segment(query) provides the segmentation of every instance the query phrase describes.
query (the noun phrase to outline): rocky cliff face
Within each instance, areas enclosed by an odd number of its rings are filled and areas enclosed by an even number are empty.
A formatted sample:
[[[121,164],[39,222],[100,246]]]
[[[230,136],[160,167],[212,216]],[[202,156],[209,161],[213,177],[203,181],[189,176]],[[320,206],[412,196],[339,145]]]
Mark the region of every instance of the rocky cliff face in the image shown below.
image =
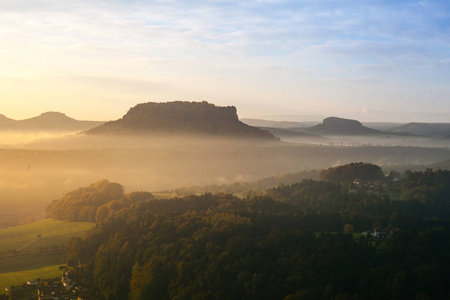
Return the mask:
[[[175,101],[177,102],[157,103],[147,103],[139,104],[129,110],[120,120],[109,122],[88,131],[87,134],[132,134],[136,135],[149,134],[193,134],[206,135],[229,136],[252,138],[257,138],[276,139],[273,135],[268,132],[245,124],[239,121],[235,107],[230,106],[226,107],[219,107],[206,102],[189,102]]]

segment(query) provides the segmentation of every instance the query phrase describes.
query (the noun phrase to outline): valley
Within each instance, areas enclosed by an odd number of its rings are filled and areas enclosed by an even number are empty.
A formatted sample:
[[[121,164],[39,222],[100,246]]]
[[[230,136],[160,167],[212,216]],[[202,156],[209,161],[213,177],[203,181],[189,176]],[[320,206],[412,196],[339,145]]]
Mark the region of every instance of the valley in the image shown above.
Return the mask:
[[[53,280],[61,274],[63,263],[73,267],[79,262],[85,283],[95,295],[145,297],[146,293],[141,287],[152,288],[144,282],[153,267],[148,261],[135,268],[122,256],[130,250],[137,258],[144,249],[129,246],[146,231],[133,221],[137,215],[153,230],[149,241],[155,247],[172,247],[170,241],[150,241],[153,237],[164,238],[164,232],[179,239],[171,240],[187,254],[192,247],[208,248],[208,242],[185,243],[194,234],[212,242],[224,238],[228,243],[217,242],[214,249],[223,249],[220,253],[210,249],[211,269],[217,267],[216,279],[224,272],[240,277],[242,282],[228,284],[251,285],[251,277],[261,284],[269,286],[267,276],[275,268],[282,268],[279,279],[294,271],[269,259],[270,249],[280,247],[294,259],[297,250],[275,244],[282,239],[286,244],[292,238],[305,247],[307,243],[318,246],[329,243],[344,243],[343,253],[357,247],[364,247],[352,254],[371,257],[377,253],[392,255],[389,241],[372,239],[365,246],[366,238],[358,238],[361,232],[385,228],[391,220],[397,226],[414,234],[436,224],[447,226],[444,216],[448,205],[440,198],[447,186],[447,173],[439,173],[450,169],[450,150],[444,138],[369,129],[357,121],[333,118],[307,128],[285,128],[294,124],[288,122],[260,124],[281,127],[253,127],[238,120],[235,108],[229,107],[222,109],[208,103],[175,102],[167,104],[145,104],[134,107],[121,119],[109,122],[84,132],[56,134],[17,143],[12,139],[0,151],[0,172],[5,175],[0,179],[0,239],[7,241],[1,245],[0,284],[15,285],[30,279],[42,278]],[[270,261],[262,272],[249,266],[263,263],[262,257],[246,260],[236,252],[235,242],[252,237],[252,241],[265,249],[259,255]],[[197,279],[208,284],[210,291],[204,291],[190,281],[190,292],[179,287],[172,293],[213,293],[221,288],[206,278],[197,264]],[[406,188],[406,182],[417,180],[413,177],[434,176],[437,194],[414,189],[414,182]],[[106,262],[109,256],[119,255],[122,271],[100,266],[89,266],[89,261]],[[284,287],[273,294],[259,291],[258,297],[295,297],[295,285]],[[236,273],[239,267],[220,272],[223,258],[231,264],[248,264],[245,275]],[[152,257],[170,266],[171,262],[153,247]],[[377,178],[363,179],[372,171],[358,166],[372,166],[379,168]],[[331,177],[325,174],[353,168],[359,172]],[[360,275],[382,282],[371,270],[363,269]],[[177,280],[187,280],[183,272],[174,272],[168,267],[167,271]],[[116,288],[105,282],[98,285],[92,285],[102,279],[101,274],[118,284]],[[135,237],[126,238],[126,230],[144,230]],[[249,242],[246,256],[261,251]],[[125,231],[120,231],[115,223],[131,222]],[[347,291],[358,294],[364,293],[342,282]],[[159,227],[152,221],[173,224],[167,228]],[[236,295],[243,292],[230,286],[228,290]],[[442,223],[426,219],[432,217],[444,218]],[[200,253],[191,253],[197,260],[204,261]],[[108,230],[117,234],[105,240]],[[122,272],[128,276],[120,279],[114,275]],[[185,264],[185,258],[181,256],[176,264]],[[383,295],[390,295],[392,291],[386,288]],[[334,286],[318,272],[324,282]],[[109,190],[110,183],[120,188]],[[336,291],[328,291],[335,296],[340,294]],[[414,237],[413,243],[422,243]],[[97,243],[105,243],[101,249]],[[307,255],[301,259],[313,259]]]

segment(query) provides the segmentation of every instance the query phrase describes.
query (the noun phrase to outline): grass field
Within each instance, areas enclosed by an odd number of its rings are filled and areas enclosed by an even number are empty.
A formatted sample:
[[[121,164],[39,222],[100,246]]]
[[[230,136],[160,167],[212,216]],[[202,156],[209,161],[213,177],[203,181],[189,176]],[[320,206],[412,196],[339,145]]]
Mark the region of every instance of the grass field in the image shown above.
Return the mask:
[[[62,275],[62,271],[58,269],[59,265],[52,265],[36,269],[24,271],[12,272],[4,273],[0,273],[0,293],[6,293],[5,288],[7,287],[20,285],[27,282],[29,280],[40,278],[42,279],[46,279],[59,277]]]
[[[10,257],[0,260],[0,278],[4,273],[24,271],[35,269],[38,269],[49,266],[54,265],[59,265],[63,264],[64,257],[65,255],[63,251],[55,251],[57,252],[43,253],[38,253],[25,255],[21,255]]]
[[[95,224],[87,222],[69,222],[51,219],[47,219],[40,221],[24,225],[12,227],[4,229],[0,229],[0,254],[14,249],[17,250],[31,243],[39,240],[37,236],[40,234],[42,239],[50,238],[58,236],[66,236],[65,239],[59,239],[57,245],[60,246],[61,242],[66,240],[75,233],[88,230]]]
[[[51,219],[47,219],[41,221],[24,225],[12,227],[4,229],[0,229],[0,257],[4,256],[10,250],[16,250],[16,255],[8,257],[4,257],[0,259],[0,293],[4,293],[4,288],[10,286],[19,285],[31,279],[41,278],[44,279],[57,277],[61,276],[61,271],[57,267],[63,264],[64,254],[63,247],[70,238],[76,236],[83,236],[85,232],[94,226],[94,223],[84,222],[69,222]],[[38,238],[39,233],[41,237]]]
[[[43,250],[47,251],[54,250],[62,250],[69,237],[83,237],[85,233],[85,231],[81,231],[83,232],[79,232],[68,234],[56,236],[55,237],[43,238],[39,240],[35,243],[26,248],[21,251],[22,254],[40,252]]]

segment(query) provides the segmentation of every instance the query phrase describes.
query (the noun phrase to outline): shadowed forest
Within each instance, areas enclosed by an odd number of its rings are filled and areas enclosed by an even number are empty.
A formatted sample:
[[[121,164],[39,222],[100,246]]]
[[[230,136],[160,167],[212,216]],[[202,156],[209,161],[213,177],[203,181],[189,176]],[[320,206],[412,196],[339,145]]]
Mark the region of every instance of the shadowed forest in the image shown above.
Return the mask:
[[[254,194],[250,191],[244,199],[228,194],[205,194],[158,200],[149,192],[123,193],[121,185],[104,180],[66,194],[46,208],[48,216],[60,219],[83,221],[95,221],[98,225],[82,238],[72,238],[66,246],[66,261],[76,266],[80,261],[84,266],[80,283],[89,286],[91,295],[108,299],[382,299],[447,299],[450,295],[449,221],[450,205],[446,196],[450,193],[450,172],[427,170],[423,172],[391,172],[386,177],[379,166],[363,163],[353,163],[320,171],[319,180],[307,179],[295,184],[285,185]],[[384,232],[384,236],[356,234],[367,230],[373,232]]]

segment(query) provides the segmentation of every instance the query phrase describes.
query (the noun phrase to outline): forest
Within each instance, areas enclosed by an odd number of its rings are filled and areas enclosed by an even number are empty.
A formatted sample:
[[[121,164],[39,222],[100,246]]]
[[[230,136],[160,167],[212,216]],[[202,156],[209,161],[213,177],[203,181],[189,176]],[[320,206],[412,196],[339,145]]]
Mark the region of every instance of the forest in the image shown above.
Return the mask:
[[[67,205],[69,197],[88,194],[91,199],[100,199],[96,194],[105,195],[101,186],[110,191],[115,186],[109,202],[97,202],[96,225],[84,238],[72,238],[66,246],[66,260],[74,265],[80,262],[84,267],[84,283],[97,297],[107,299],[387,299],[446,299],[450,297],[450,224],[448,218],[450,207],[448,200],[450,185],[450,172],[427,170],[423,172],[391,172],[381,179],[379,166],[362,163],[354,163],[321,171],[319,180],[306,179],[300,182],[271,188],[262,193],[248,192],[245,198],[223,193],[191,195],[169,199],[156,199],[149,193],[120,194],[120,185],[104,181],[68,194],[50,205],[47,213],[56,218],[72,219],[71,209],[80,210],[80,205]],[[396,227],[395,231],[388,239],[359,236],[359,232],[372,229],[381,229],[387,226]],[[65,202],[67,211],[54,209]],[[356,175],[359,180],[355,183],[347,180]],[[340,173],[341,183],[333,180]]]

